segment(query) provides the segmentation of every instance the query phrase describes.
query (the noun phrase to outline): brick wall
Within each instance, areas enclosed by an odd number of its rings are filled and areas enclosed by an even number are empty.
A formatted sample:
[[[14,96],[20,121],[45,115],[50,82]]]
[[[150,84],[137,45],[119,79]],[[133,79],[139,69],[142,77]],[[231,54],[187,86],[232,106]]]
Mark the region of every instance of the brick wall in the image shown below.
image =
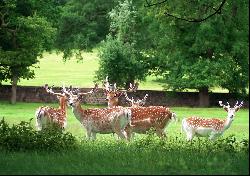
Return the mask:
[[[167,91],[141,90],[136,90],[138,92],[128,93],[128,97],[133,97],[137,100],[138,98],[141,99],[145,96],[146,92],[149,95],[146,102],[145,106],[150,105],[154,105],[177,106],[182,106],[199,107],[199,99],[198,92],[173,92]],[[44,87],[28,86],[17,86],[17,102],[42,102],[46,103],[53,102],[58,102],[56,96],[51,95],[45,92]],[[210,106],[218,106],[218,101],[221,100],[224,102],[227,101],[232,105],[238,100],[244,100],[244,104],[243,107],[249,108],[249,104],[248,97],[243,98],[233,94],[225,93],[209,93],[210,101]],[[94,104],[107,104],[105,95],[100,88],[98,92],[90,95],[83,96],[83,103]],[[11,93],[11,86],[7,85],[3,86],[0,86],[0,100],[9,100]],[[128,105],[123,95],[119,99],[120,105],[124,106]],[[81,91],[85,92],[90,91],[90,88],[80,88]],[[61,88],[55,87],[52,89],[56,92],[60,91]]]

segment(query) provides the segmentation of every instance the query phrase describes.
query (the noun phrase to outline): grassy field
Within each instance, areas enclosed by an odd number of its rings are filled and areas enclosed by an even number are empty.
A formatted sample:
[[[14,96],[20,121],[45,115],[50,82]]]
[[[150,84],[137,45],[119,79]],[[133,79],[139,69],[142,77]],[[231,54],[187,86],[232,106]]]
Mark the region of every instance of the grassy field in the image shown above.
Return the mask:
[[[193,143],[186,142],[184,134],[180,133],[182,119],[187,116],[192,115],[207,117],[211,117],[226,118],[226,112],[221,108],[199,108],[177,107],[170,108],[176,113],[179,120],[175,123],[170,123],[167,129],[168,136],[167,140],[163,140],[157,137],[151,138],[146,135],[136,135],[134,140],[130,142],[118,141],[110,134],[103,135],[99,134],[96,141],[85,141],[85,129],[83,129],[72,113],[70,108],[68,108],[68,121],[66,131],[70,132],[81,142],[80,147],[74,150],[55,152],[33,151],[23,151],[9,152],[4,150],[0,151],[0,174],[172,174],[194,174],[198,175],[217,174],[235,175],[242,174],[246,175],[249,174],[249,159],[248,150],[241,151],[242,146],[238,147],[232,148],[233,140],[227,138],[234,134],[237,141],[244,140],[249,141],[249,109],[242,109],[238,112],[232,125],[219,140],[226,139],[226,143],[218,143],[196,138]],[[0,101],[0,118],[4,117],[9,124],[17,124],[23,121],[28,121],[34,117],[35,109],[44,104],[38,103],[19,103],[12,105],[4,101]],[[83,108],[100,107],[104,106],[88,105],[83,105]],[[50,106],[57,107],[57,104],[45,104]],[[31,121],[33,128],[35,123],[34,119]]]
[[[46,83],[50,85],[60,86],[64,83],[67,85],[71,84],[71,85],[79,87],[93,87],[94,75],[99,66],[97,52],[96,50],[93,52],[87,53],[83,53],[83,60],[78,62],[75,58],[73,58],[64,62],[62,58],[62,54],[51,53],[45,53],[43,57],[39,60],[41,61],[35,66],[38,67],[34,69],[35,73],[35,79],[26,80],[22,79],[18,85],[33,86],[41,86]],[[139,89],[144,90],[163,90],[164,83],[161,79],[161,77],[152,76],[148,76],[145,81],[141,82],[140,83]],[[219,88],[213,88],[212,91],[215,92],[228,92],[227,90]],[[10,84],[9,82],[5,82],[2,84]],[[189,91],[195,91],[194,89]]]
[[[34,117],[35,111],[39,106],[46,105],[56,107],[60,106],[57,104],[53,104],[49,103],[45,104],[39,103],[23,103],[19,102],[15,105],[11,105],[7,102],[2,101],[0,104],[0,118],[4,117],[7,122],[11,124],[16,124],[23,120],[23,121],[27,121]],[[170,109],[176,113],[179,121],[175,123],[171,123],[168,127],[167,131],[170,136],[183,136],[183,134],[180,134],[181,124],[181,120],[185,117],[193,115],[205,117],[212,117],[225,118],[227,114],[222,108],[200,108],[178,107],[173,107]],[[249,138],[249,109],[240,109],[236,114],[235,120],[230,128],[226,131],[224,135],[227,136],[234,134],[238,138]],[[85,132],[82,128],[80,124],[76,119],[73,114],[70,107],[68,107],[68,114],[67,123],[68,125],[66,130],[77,136],[82,137]],[[99,107],[105,107],[100,105],[83,105],[84,108]],[[106,136],[112,136],[110,135],[97,135],[97,137]],[[34,125],[35,123],[34,119],[32,121]]]

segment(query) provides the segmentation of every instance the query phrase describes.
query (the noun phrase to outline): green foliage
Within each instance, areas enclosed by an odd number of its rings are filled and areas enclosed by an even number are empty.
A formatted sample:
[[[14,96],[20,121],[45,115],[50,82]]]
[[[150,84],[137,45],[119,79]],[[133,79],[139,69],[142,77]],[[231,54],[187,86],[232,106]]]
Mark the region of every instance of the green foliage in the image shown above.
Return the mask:
[[[153,63],[157,66],[155,70],[160,75],[164,75],[167,84],[166,87],[177,90],[189,89],[200,89],[205,87],[210,88],[217,86],[227,89],[231,92],[238,93],[245,93],[249,83],[249,79],[248,68],[249,70],[248,53],[248,15],[249,5],[248,1],[227,1],[223,7],[222,12],[201,23],[190,23],[173,18],[164,16],[163,13],[166,8],[168,12],[173,12],[175,15],[187,18],[202,18],[214,12],[211,6],[219,3],[215,1],[196,1],[182,2],[172,1],[167,3],[159,9],[152,9],[153,13],[148,13],[155,17],[155,21],[149,27],[151,31],[155,31],[155,35],[152,35],[153,45],[156,51],[154,54],[156,60]]]
[[[110,36],[109,35],[104,43],[103,41],[99,51],[99,55],[100,59],[99,62],[100,66],[97,72],[96,73],[98,79],[100,80],[104,80],[106,76],[109,76],[109,81],[112,83],[116,82],[118,86],[122,87],[126,87],[126,83],[133,83],[135,79],[136,80],[141,80],[145,79],[147,71],[145,68],[145,63],[143,63],[143,58],[139,52],[133,48],[135,47],[129,43],[124,43],[121,41],[117,39]]]
[[[75,53],[78,59],[82,59],[81,51],[86,50],[90,50],[98,44],[102,40],[103,40],[108,32],[109,22],[107,16],[107,14],[114,4],[113,0],[109,0],[104,3],[103,0],[94,0],[90,1],[86,0],[69,0],[63,8],[63,12],[60,21],[59,25],[59,29],[57,37],[57,48],[64,53],[64,59],[68,59]]]
[[[109,14],[111,20],[110,29],[110,33],[102,44],[99,50],[100,61],[100,65],[99,69],[96,73],[96,78],[101,81],[105,79],[107,75],[112,83],[116,82],[118,86],[123,87],[127,87],[130,83],[134,83],[135,80],[145,80],[148,71],[146,59],[148,59],[143,54],[137,47],[138,31],[136,26],[138,20],[137,16],[137,12],[131,1],[127,0],[118,4]]]
[[[34,64],[38,62],[38,56],[41,56],[44,51],[51,49],[56,29],[52,27],[50,22],[47,21],[45,17],[37,15],[35,5],[35,1],[30,0],[20,1],[16,1],[1,1],[1,17],[2,21],[0,27],[0,71],[0,81],[7,80],[12,80],[14,77],[18,79],[22,78],[26,79],[33,78],[34,74],[31,68]]]
[[[76,147],[77,143],[76,139],[71,133],[67,132],[63,132],[61,128],[57,125],[53,124],[47,128],[40,131],[36,131],[32,128],[31,123],[31,118],[29,122],[21,121],[19,124],[15,125],[15,124],[11,127],[5,122],[4,117],[0,122],[0,146],[1,150],[19,151],[34,150],[40,151],[41,150],[52,151],[56,151],[68,149],[72,149]]]

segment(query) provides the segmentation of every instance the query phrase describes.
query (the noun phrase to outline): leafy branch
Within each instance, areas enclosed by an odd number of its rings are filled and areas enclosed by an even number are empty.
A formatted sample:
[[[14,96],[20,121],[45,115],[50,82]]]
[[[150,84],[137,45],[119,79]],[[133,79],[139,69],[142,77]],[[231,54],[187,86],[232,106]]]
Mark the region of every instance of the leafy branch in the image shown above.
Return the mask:
[[[189,22],[202,22],[208,19],[217,14],[221,14],[222,9],[226,1],[227,0],[222,0],[222,2],[220,4],[218,8],[216,8],[208,6],[214,10],[214,12],[203,18],[186,18],[174,15],[174,14],[167,12],[163,13],[167,16],[169,16],[175,18],[179,20],[181,20]],[[150,7],[159,5],[163,4],[167,2],[167,0],[165,0],[155,3],[151,3],[147,0],[144,1],[146,1],[146,5],[143,6],[148,7]]]

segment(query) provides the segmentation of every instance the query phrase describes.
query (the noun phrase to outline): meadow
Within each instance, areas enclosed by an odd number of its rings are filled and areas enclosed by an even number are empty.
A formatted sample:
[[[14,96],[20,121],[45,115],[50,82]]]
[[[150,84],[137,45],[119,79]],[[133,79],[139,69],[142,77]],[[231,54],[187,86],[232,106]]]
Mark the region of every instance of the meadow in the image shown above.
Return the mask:
[[[99,65],[99,61],[98,54],[96,49],[94,49],[93,52],[86,52],[82,53],[83,57],[83,60],[76,60],[75,56],[69,60],[63,61],[63,57],[62,53],[58,53],[54,52],[50,53],[44,53],[43,57],[39,59],[39,63],[37,63],[33,69],[35,73],[35,78],[27,80],[22,78],[18,84],[18,85],[27,86],[42,86],[46,83],[50,85],[61,86],[65,83],[65,85],[70,85],[78,87],[84,87],[89,88],[93,87],[95,78],[94,77],[95,73],[98,69]],[[138,89],[143,90],[164,90],[163,86],[166,84],[161,76],[150,75],[146,77],[145,81],[141,81]],[[228,90],[219,87],[215,87],[210,90],[213,92],[228,92]],[[3,82],[4,85],[10,85],[10,82]],[[185,91],[197,91],[193,90],[189,89]],[[100,81],[98,85],[101,85]]]
[[[68,123],[65,131],[74,135],[79,143],[77,148],[71,150],[57,151],[52,150],[50,151],[37,150],[25,151],[11,151],[0,150],[0,174],[199,174],[212,175],[217,174],[236,175],[241,174],[245,175],[249,174],[249,109],[241,109],[237,113],[234,121],[230,127],[221,138],[214,142],[209,141],[204,138],[196,138],[192,143],[186,142],[184,133],[181,133],[181,121],[185,116],[194,115],[206,117],[211,117],[226,118],[226,113],[223,109],[218,107],[208,108],[170,107],[177,115],[179,121],[170,123],[167,130],[168,139],[161,139],[152,134],[144,135],[137,134],[132,142],[119,141],[111,134],[97,135],[97,141],[87,141],[85,137],[86,131],[81,126],[72,113],[70,108],[68,108]],[[36,108],[45,104],[41,103],[23,103],[19,102],[14,106],[4,101],[0,101],[0,118],[4,117],[8,124],[17,124],[23,121],[29,121],[32,117],[31,125],[34,129],[34,115]],[[83,105],[84,108],[103,107],[106,105]],[[57,107],[59,104],[48,103],[49,106]]]

